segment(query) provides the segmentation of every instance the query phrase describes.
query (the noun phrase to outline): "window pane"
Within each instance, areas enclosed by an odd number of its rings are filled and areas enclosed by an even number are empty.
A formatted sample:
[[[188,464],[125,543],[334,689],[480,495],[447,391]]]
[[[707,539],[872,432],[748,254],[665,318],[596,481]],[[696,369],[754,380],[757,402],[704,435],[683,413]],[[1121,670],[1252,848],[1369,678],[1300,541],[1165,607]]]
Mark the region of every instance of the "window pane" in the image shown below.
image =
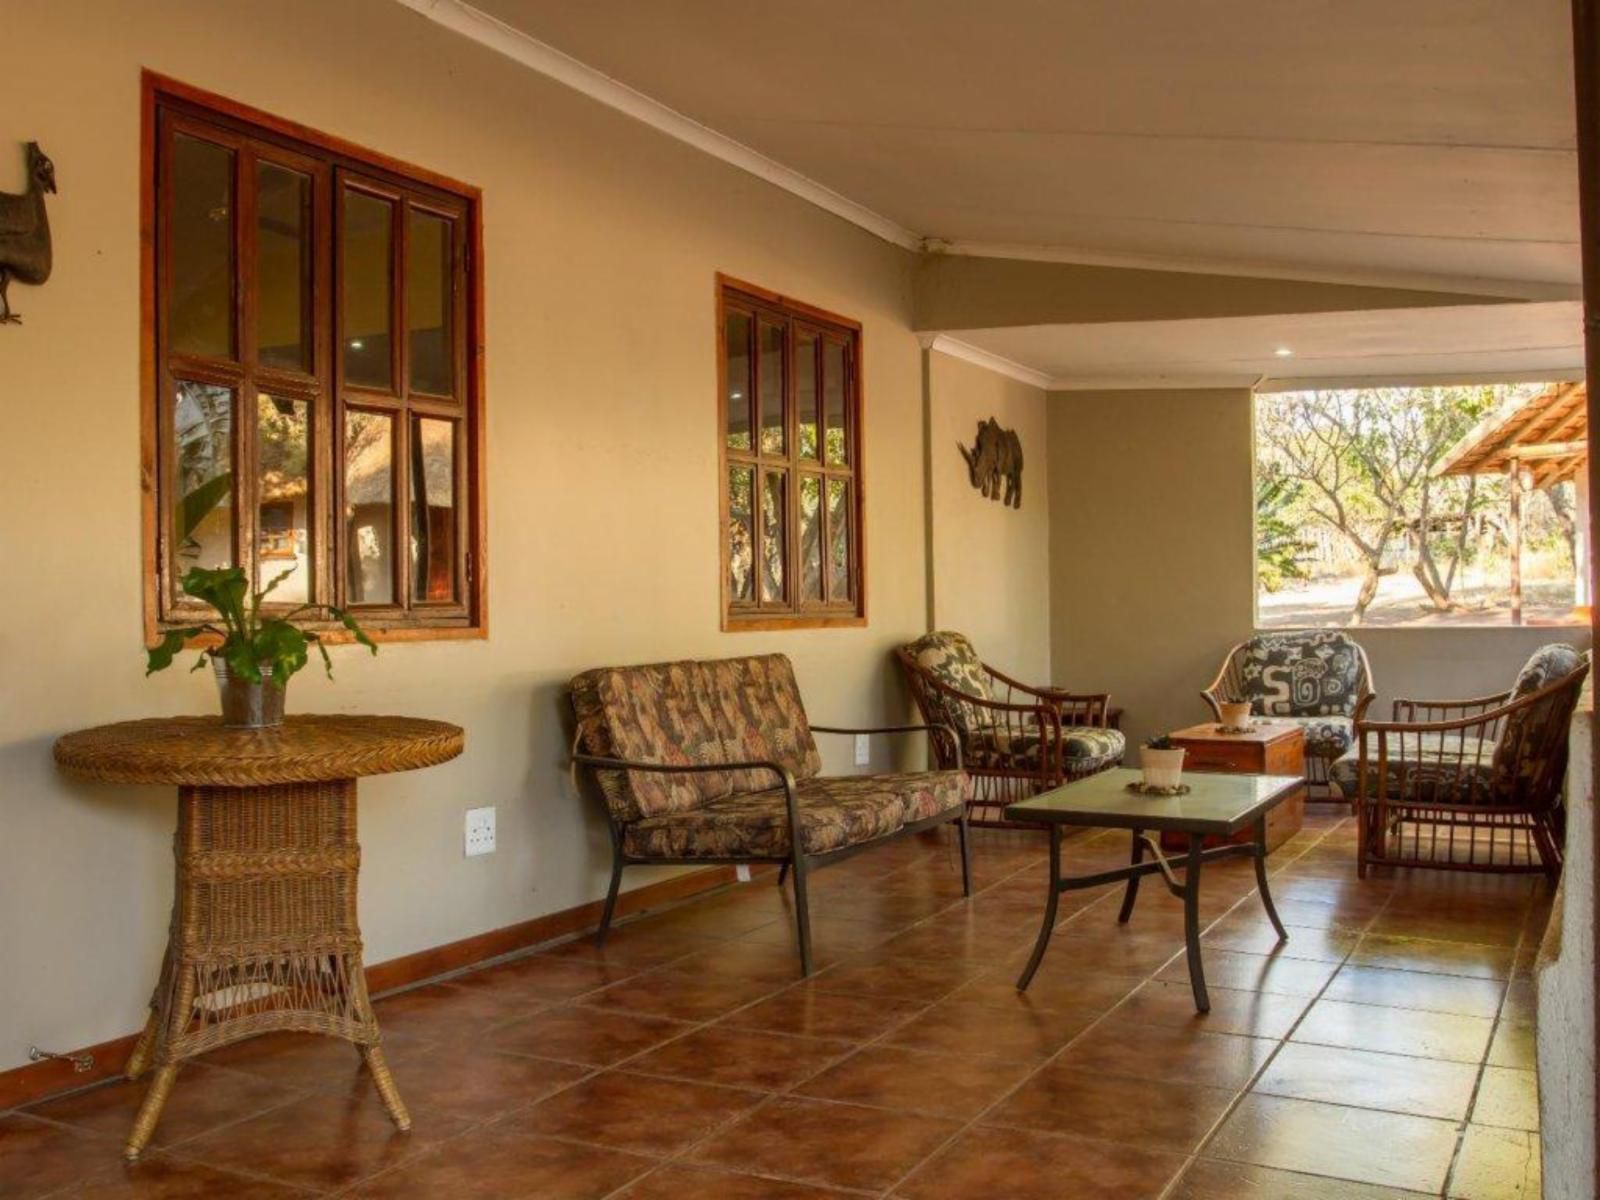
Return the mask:
[[[783,454],[785,450],[783,355],[784,345],[784,327],[761,322],[759,327],[760,351],[759,371],[761,426],[761,452],[765,454]]]
[[[311,251],[310,223],[311,179],[307,175],[264,161],[257,164],[256,266],[258,291],[257,308],[257,340],[259,361],[265,365],[296,370],[311,370],[311,339],[310,327]]]
[[[852,597],[850,562],[851,529],[850,524],[851,519],[849,490],[851,486],[846,480],[828,479],[827,494],[829,542],[829,596],[832,601],[846,601]]]
[[[171,285],[167,315],[170,347],[180,352],[227,358],[234,356],[233,319],[234,238],[233,225],[234,154],[228,148],[180,134],[174,137],[169,216]]]
[[[846,401],[845,348],[843,343],[829,340],[824,343],[824,392],[826,461],[831,465],[844,465],[847,461],[847,448],[845,406]]]
[[[260,394],[257,403],[258,520],[257,587],[287,573],[270,594],[273,602],[304,602],[310,599],[312,567],[310,548],[309,409],[307,402]]]
[[[823,597],[822,562],[821,477],[810,474],[801,474],[799,495],[801,595],[801,601],[821,601]]]
[[[800,456],[815,460],[818,456],[818,408],[816,358],[816,334],[802,331],[798,334],[795,366],[799,451]]]
[[[456,520],[454,470],[455,464],[455,422],[413,415],[411,445],[411,564],[413,600],[447,602],[456,599]]]
[[[178,380],[175,386],[173,418],[176,476],[172,516],[176,566],[180,574],[191,567],[215,568],[233,565],[233,489],[232,448],[233,394],[230,388]]]
[[[749,602],[754,599],[753,470],[748,467],[732,467],[729,471],[729,594],[732,600],[739,602]]]
[[[345,380],[351,384],[388,390],[392,387],[391,356],[393,203],[355,190],[344,191],[344,223],[342,232],[341,261],[343,296],[341,335],[344,339]]]
[[[752,400],[750,342],[751,322],[748,314],[729,310],[725,320],[727,399],[727,446],[734,449],[751,450],[751,406]]]
[[[763,602],[782,602],[785,598],[786,528],[785,475],[774,472],[765,472],[762,495],[761,597]]]
[[[451,332],[452,246],[452,226],[449,219],[411,209],[408,218],[406,295],[409,348],[409,387],[414,391],[446,396],[455,393]]]
[[[393,522],[393,447],[392,418],[385,414],[348,410],[345,419],[344,469],[347,601],[352,604],[388,604],[394,601],[392,540]]]

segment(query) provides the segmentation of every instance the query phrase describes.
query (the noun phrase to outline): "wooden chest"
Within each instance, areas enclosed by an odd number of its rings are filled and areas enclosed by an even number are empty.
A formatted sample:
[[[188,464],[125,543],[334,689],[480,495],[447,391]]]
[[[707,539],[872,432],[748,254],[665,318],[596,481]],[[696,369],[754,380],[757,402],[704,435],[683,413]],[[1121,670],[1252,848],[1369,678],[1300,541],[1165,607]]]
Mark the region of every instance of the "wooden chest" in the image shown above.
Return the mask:
[[[1305,776],[1305,746],[1303,730],[1297,725],[1257,719],[1248,733],[1221,733],[1216,723],[1206,723],[1175,731],[1169,735],[1174,745],[1185,749],[1184,771]],[[1269,813],[1267,824],[1267,849],[1275,849],[1303,827],[1305,790],[1303,786]],[[1161,841],[1166,849],[1187,850],[1185,840],[1167,835]],[[1254,832],[1239,834],[1234,840],[1249,841]]]

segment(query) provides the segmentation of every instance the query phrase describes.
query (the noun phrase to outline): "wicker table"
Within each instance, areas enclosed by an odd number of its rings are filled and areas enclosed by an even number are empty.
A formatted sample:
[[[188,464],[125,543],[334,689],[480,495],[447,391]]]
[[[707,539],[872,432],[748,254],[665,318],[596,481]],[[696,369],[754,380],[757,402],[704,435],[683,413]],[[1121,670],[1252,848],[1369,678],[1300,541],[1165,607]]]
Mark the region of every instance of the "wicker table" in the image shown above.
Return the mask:
[[[463,750],[464,732],[453,724],[402,717],[305,715],[266,730],[226,729],[216,717],[182,717],[125,722],[65,735],[55,745],[55,760],[68,774],[105,783],[177,785],[179,792],[175,893],[169,941],[147,1023],[126,1066],[130,1079],[156,1069],[125,1146],[128,1159],[139,1156],[154,1131],[182,1061],[243,1038],[274,1031],[315,1032],[356,1043],[393,1122],[404,1131],[411,1121],[383,1058],[378,1027],[366,990],[357,912],[356,778],[419,768],[453,759]]]

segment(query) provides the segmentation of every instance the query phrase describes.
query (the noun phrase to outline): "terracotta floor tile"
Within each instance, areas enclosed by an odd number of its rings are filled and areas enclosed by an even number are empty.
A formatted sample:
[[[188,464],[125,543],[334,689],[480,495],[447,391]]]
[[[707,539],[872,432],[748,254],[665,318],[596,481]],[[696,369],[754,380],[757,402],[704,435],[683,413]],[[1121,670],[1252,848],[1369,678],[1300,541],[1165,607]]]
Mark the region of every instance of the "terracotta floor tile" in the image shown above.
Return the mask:
[[[1053,964],[1048,956],[1025,992],[1018,992],[1016,984],[1022,969],[1020,962],[994,967],[949,995],[951,1001],[978,1003],[999,1007],[1074,1013],[1087,1011],[1104,1012],[1138,988],[1146,978],[1140,975],[1091,973],[1064,962]]]
[[[1203,955],[1204,972],[1208,986],[1213,986],[1302,997],[1313,997],[1321,991],[1339,968],[1338,964],[1208,949]],[[1172,962],[1157,975],[1158,979],[1186,983],[1188,976],[1187,960],[1181,957]]]
[[[813,904],[811,929],[814,954],[834,959],[848,956],[881,944],[900,931],[895,927],[839,918],[820,917]],[[742,941],[786,948],[796,954],[797,936],[794,926],[787,922],[775,922],[743,936]]]
[[[937,959],[950,958],[983,963],[1010,959],[1020,947],[1026,946],[1034,931],[1020,924],[1003,936],[998,936],[986,929],[967,923],[955,925],[935,919],[931,922],[919,925],[893,937],[877,948],[877,953],[885,958],[899,957]]]
[[[1345,965],[1324,992],[1324,998],[1357,1003],[1484,1017],[1496,1016],[1505,985],[1497,981],[1426,973]]]
[[[1368,932],[1388,936],[1469,943],[1513,949],[1519,940],[1524,914],[1518,911],[1498,916],[1473,916],[1454,911],[1432,913],[1398,912],[1391,909],[1380,915],[1370,926]]]
[[[1432,1117],[1459,1120],[1466,1116],[1477,1075],[1476,1065],[1293,1042],[1283,1047],[1253,1086],[1254,1092]]]
[[[1420,1200],[1424,1193],[1272,1169],[1250,1164],[1201,1158],[1194,1161],[1165,1200]]]
[[[98,1173],[83,1183],[54,1194],[58,1200],[242,1200],[303,1200],[314,1193],[267,1180],[249,1178],[165,1154],[148,1152],[134,1165],[121,1164]]]
[[[760,1097],[753,1092],[613,1071],[592,1078],[543,1101],[510,1119],[509,1126],[527,1132],[588,1142],[634,1152],[661,1155],[677,1152],[759,1102]]]
[[[1247,1095],[1202,1152],[1204,1156],[1242,1161],[1270,1167],[1437,1194],[1442,1189],[1455,1147],[1457,1125],[1449,1121],[1261,1095]]]
[[[583,1003],[596,1008],[615,1009],[684,1021],[701,1022],[714,1019],[776,991],[780,985],[768,981],[681,972],[674,969],[662,969],[633,977],[586,996]]]
[[[1102,1075],[1050,1064],[1033,1076],[1007,1100],[983,1118],[983,1124],[1021,1127],[1183,1154],[1193,1152],[1237,1095],[1232,1089],[1199,1088],[1171,1078],[1154,1093],[1147,1082]]]
[[[531,955],[516,960],[453,977],[450,982],[458,986],[520,994],[532,1000],[555,1003],[575,998],[637,974],[644,968],[596,960]]]
[[[1356,965],[1493,979],[1508,979],[1513,971],[1514,952],[1507,948],[1466,943],[1366,934],[1351,956],[1351,962]]]
[[[77,1182],[117,1162],[121,1154],[121,1138],[111,1138],[54,1125],[25,1115],[13,1113],[0,1116],[0,1195],[10,1200],[33,1200]]]
[[[889,1045],[875,1045],[864,1048],[796,1088],[797,1095],[905,1111],[924,1112],[960,1120],[975,1118],[1025,1077],[1032,1066],[949,1054],[930,1054]]]
[[[759,981],[779,985],[798,983],[802,978],[798,954],[792,948],[757,942],[738,941],[720,945],[715,949],[696,953],[674,961],[669,968],[675,973]],[[832,963],[814,954],[814,966],[819,969]]]
[[[695,1200],[712,1197],[722,1200],[834,1200],[846,1194],[834,1190],[729,1171],[719,1168],[669,1164],[662,1167],[616,1196],[616,1200]]]
[[[818,991],[809,987],[794,987],[730,1015],[721,1023],[744,1028],[767,1029],[782,1033],[858,1042],[871,1040],[926,1008],[928,1002],[872,996],[835,994]]]
[[[888,1188],[959,1129],[959,1123],[921,1114],[906,1114],[856,1106],[792,1098],[771,1102],[707,1141],[690,1154],[694,1161],[717,1164],[804,1182],[875,1191]]]
[[[1501,1019],[1527,1023],[1534,1023],[1537,1018],[1537,990],[1533,979],[1519,976],[1514,978],[1507,984],[1505,996],[1500,1013]]]
[[[497,1050],[492,1043],[485,1045],[440,1046],[416,1052],[396,1052],[390,1056],[391,1070],[407,1102],[473,1121],[487,1120],[526,1106],[582,1079],[592,1068]]]
[[[312,1088],[345,1092],[357,1083],[368,1078],[357,1047],[343,1040],[319,1035],[295,1033],[273,1033],[245,1039],[206,1054],[196,1061],[199,1065],[212,1065],[245,1072],[283,1087],[297,1090]],[[427,1048],[435,1043],[384,1031],[384,1043],[387,1053],[395,1053],[403,1046],[410,1048]]]
[[[686,1031],[684,1023],[645,1015],[577,1006],[552,1009],[496,1030],[491,1043],[498,1049],[558,1060],[596,1066],[608,1066],[653,1047]]]
[[[852,1051],[854,1043],[799,1037],[717,1024],[687,1034],[629,1062],[629,1071],[670,1076],[694,1081],[768,1091],[782,1091],[811,1076]]]
[[[262,1175],[302,1187],[327,1190],[352,1185],[465,1130],[469,1124],[457,1118],[412,1108],[413,1130],[403,1133],[396,1129],[372,1088],[362,1087],[345,1096],[319,1092],[185,1143],[182,1156],[227,1169]]]
[[[844,994],[880,996],[894,999],[932,1001],[940,999],[977,976],[981,969],[980,965],[952,960],[945,961],[910,959],[881,962],[861,962],[852,958],[813,976],[805,986],[817,991]]]
[[[1542,1193],[1541,1153],[1538,1135],[1531,1132],[1471,1125],[1467,1128],[1446,1195],[1453,1200],[1540,1200]]]
[[[216,1069],[197,1062],[182,1066],[150,1145],[166,1146],[262,1112],[301,1096],[304,1091],[282,1087],[248,1074]],[[67,1096],[36,1105],[25,1111],[40,1117],[118,1138],[126,1138],[147,1090],[149,1075],[135,1082],[121,1077]]]
[[[1270,1054],[1277,1043],[1264,1039],[1167,1027],[1144,1028],[1107,1022],[1091,1030],[1060,1055],[1056,1062],[1063,1067],[1091,1073],[1149,1080],[1172,1080],[1194,1085],[1241,1089]]]
[[[1187,981],[1179,982],[1152,980],[1141,986],[1107,1015],[1108,1022],[1135,1022],[1143,1024],[1197,1029],[1215,1033],[1241,1034],[1259,1037],[1280,1038],[1286,1036],[1310,1003],[1308,998],[1207,986],[1212,1009],[1204,1015],[1196,1011],[1191,988]]]
[[[1275,884],[1269,884],[1274,890],[1274,905],[1286,926],[1305,926],[1319,928],[1363,931],[1382,910],[1382,902],[1345,903],[1341,902],[1326,903],[1316,900],[1302,900],[1293,895],[1279,896]]]
[[[1295,1042],[1299,1042],[1474,1064],[1482,1061],[1495,1023],[1488,1018],[1325,1000],[1316,1001],[1292,1035]]]
[[[1532,1023],[1502,1020],[1497,1024],[1486,1061],[1489,1065],[1520,1069],[1537,1070],[1537,1052],[1535,1027]]]
[[[1154,1200],[1184,1165],[1183,1157],[1023,1130],[980,1128],[965,1133],[954,1145],[922,1166],[893,1193],[909,1200],[1081,1200]]]
[[[886,1043],[932,1052],[988,1056],[1016,1062],[1037,1063],[1049,1057],[1096,1020],[1100,1014],[1094,1010],[1069,1013],[1046,1010],[1033,1011],[1018,1007],[1003,1008],[950,1000],[941,1002],[894,1030],[885,1038]]]
[[[608,1149],[532,1136],[502,1126],[473,1130],[365,1183],[349,1195],[367,1200],[600,1200],[657,1165],[654,1159]]]
[[[597,945],[592,935],[587,935],[538,952],[538,956],[559,960],[598,962],[621,968],[631,967],[641,969],[657,966],[695,952],[712,949],[720,942],[669,930],[656,929],[631,923],[612,929],[603,946]]]
[[[1205,949],[1231,950],[1245,953],[1335,963],[1342,962],[1356,946],[1361,936],[1351,931],[1298,926],[1290,928],[1290,938],[1280,941],[1276,930],[1262,914],[1249,921],[1230,921],[1225,919],[1202,937],[1202,944]]]
[[[520,994],[483,988],[463,987],[453,983],[439,983],[405,991],[374,1001],[374,1008],[380,1028],[385,1032],[441,1041],[477,1038],[493,1026],[537,1012],[545,1003]]]
[[[1536,1075],[1533,1071],[1492,1066],[1485,1067],[1471,1115],[1472,1123],[1528,1131],[1538,1131],[1540,1126]]]

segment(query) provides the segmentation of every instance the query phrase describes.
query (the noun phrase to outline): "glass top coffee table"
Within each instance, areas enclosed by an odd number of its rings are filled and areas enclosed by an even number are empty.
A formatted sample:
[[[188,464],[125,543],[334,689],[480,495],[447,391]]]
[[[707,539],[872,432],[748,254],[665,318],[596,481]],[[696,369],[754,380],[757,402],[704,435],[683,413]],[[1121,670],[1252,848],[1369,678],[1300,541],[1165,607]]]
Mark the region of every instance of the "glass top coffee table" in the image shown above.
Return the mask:
[[[1267,813],[1298,791],[1302,781],[1296,776],[1189,773],[1183,778],[1190,791],[1178,796],[1145,795],[1128,789],[1142,777],[1138,770],[1118,768],[1091,775],[1007,807],[1005,816],[1012,821],[1047,824],[1050,838],[1050,877],[1045,914],[1036,945],[1016,987],[1026,991],[1042,960],[1054,930],[1059,894],[1126,880],[1126,888],[1118,920],[1126,924],[1133,911],[1141,877],[1159,872],[1170,893],[1184,900],[1187,961],[1196,1007],[1202,1013],[1210,1011],[1199,942],[1199,894],[1202,863],[1240,856],[1253,858],[1260,899],[1281,941],[1288,936],[1273,906],[1265,872]],[[1129,829],[1132,835],[1131,865],[1089,876],[1061,877],[1062,829],[1071,826]],[[1164,832],[1187,836],[1188,853],[1170,859],[1163,855],[1157,838]],[[1253,828],[1254,840],[1203,848],[1204,839],[1211,834],[1226,837]]]

